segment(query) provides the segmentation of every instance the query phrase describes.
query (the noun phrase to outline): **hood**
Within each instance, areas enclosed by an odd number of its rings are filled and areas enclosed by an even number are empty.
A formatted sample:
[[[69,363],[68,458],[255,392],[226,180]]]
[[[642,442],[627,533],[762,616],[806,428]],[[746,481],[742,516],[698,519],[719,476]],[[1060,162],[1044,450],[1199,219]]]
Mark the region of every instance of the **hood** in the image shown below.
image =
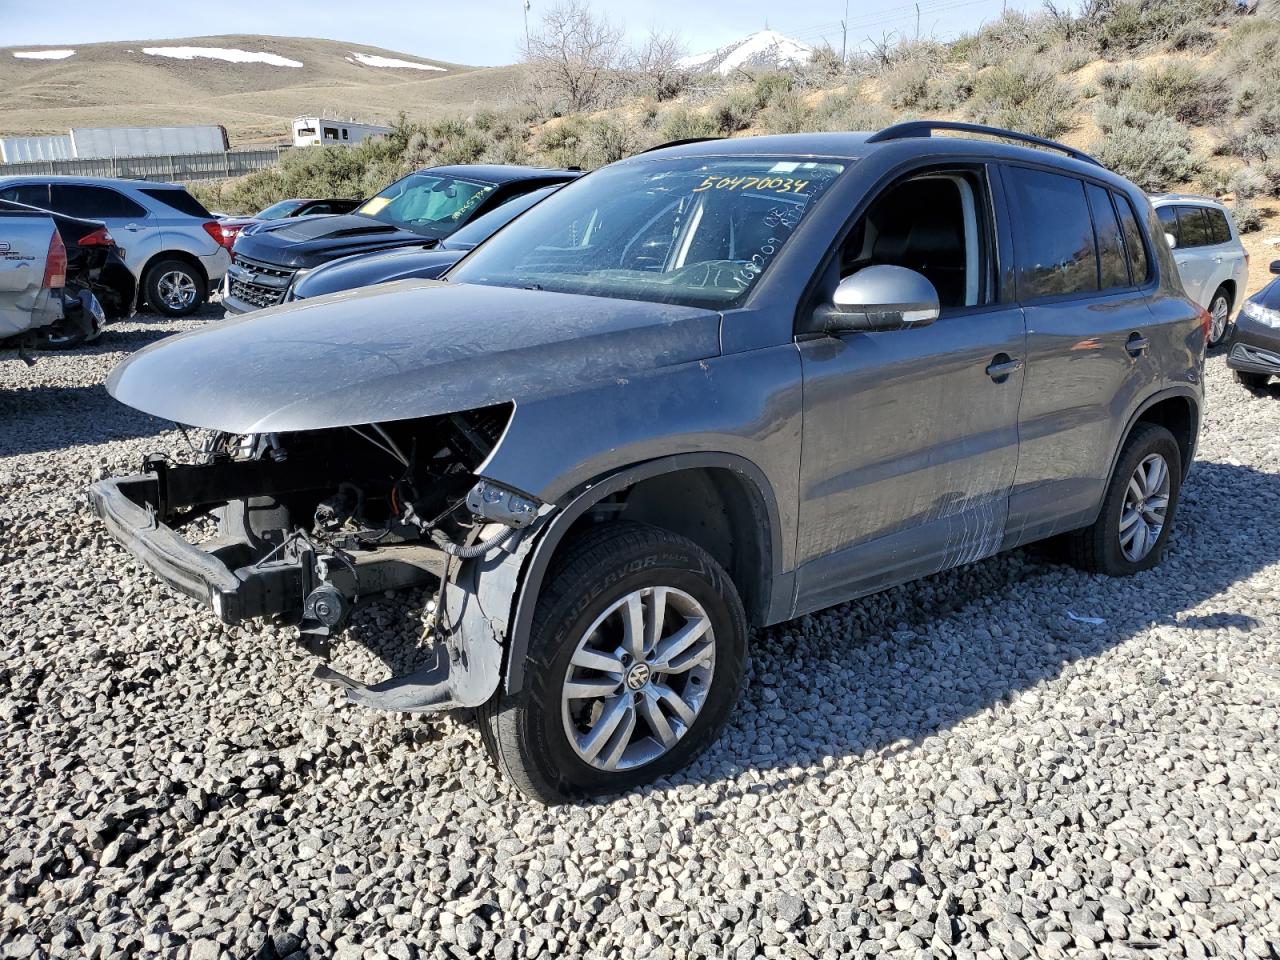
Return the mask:
[[[1262,306],[1272,309],[1280,309],[1280,278],[1273,280],[1249,298]]]
[[[366,216],[348,214],[309,216],[261,222],[251,231],[242,232],[237,241],[235,253],[276,266],[295,269],[310,268],[347,255],[409,244],[423,245],[435,239]]]
[[[444,249],[424,249],[421,245],[346,257],[329,263],[317,268],[296,282],[291,293],[297,299],[307,299],[322,295],[384,282],[407,279],[436,279],[463,256],[464,251]]]
[[[119,364],[108,378],[107,389],[116,399],[143,412],[184,424],[236,433],[289,432],[413,418],[569,392],[586,385],[719,355],[720,316],[714,310],[538,291],[425,280],[407,280],[274,307],[152,344]]]

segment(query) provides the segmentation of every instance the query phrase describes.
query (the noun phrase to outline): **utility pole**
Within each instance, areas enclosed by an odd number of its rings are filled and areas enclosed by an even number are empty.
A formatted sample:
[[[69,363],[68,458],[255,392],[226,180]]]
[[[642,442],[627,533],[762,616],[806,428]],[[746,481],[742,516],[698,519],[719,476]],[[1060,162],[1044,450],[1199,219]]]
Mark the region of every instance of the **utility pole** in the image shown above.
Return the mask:
[[[841,59],[842,63],[847,62],[847,34],[848,12],[848,0],[846,0],[845,5],[844,17],[841,22],[842,30],[842,46]]]
[[[529,25],[528,21],[529,11],[531,4],[531,0],[524,0],[523,5],[524,26],[526,39],[526,51],[528,50],[529,44]]]
[[[916,14],[916,22],[915,37],[918,42],[920,36],[920,7],[918,2],[914,3]]]

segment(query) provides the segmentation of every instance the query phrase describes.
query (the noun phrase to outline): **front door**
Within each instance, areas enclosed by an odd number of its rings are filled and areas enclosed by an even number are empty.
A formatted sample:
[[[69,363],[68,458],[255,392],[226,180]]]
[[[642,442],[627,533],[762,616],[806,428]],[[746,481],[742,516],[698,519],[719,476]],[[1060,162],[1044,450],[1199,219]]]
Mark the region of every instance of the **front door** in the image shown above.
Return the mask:
[[[998,302],[992,197],[984,170],[946,169],[912,177],[888,187],[848,235],[836,260],[840,278],[871,264],[888,263],[917,270],[933,283],[943,309],[937,322],[925,328],[803,339],[798,343],[804,376],[804,426],[800,484],[797,614],[993,554],[1003,545],[1009,495],[1018,458],[1018,412],[1023,383],[1024,331],[1022,312],[1016,305]]]

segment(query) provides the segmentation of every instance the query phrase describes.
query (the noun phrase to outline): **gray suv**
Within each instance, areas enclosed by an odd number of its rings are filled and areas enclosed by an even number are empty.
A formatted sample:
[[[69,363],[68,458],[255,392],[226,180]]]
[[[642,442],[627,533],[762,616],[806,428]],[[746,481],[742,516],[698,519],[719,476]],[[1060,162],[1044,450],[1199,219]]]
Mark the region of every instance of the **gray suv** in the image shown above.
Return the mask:
[[[110,531],[171,587],[205,602],[226,623],[266,616],[294,621],[308,650],[325,656],[359,598],[409,586],[434,589],[428,661],[416,672],[366,684],[323,665],[316,672],[361,705],[414,712],[474,707],[492,756],[526,794],[544,801],[622,789],[679,769],[716,737],[739,695],[750,631],[1043,538],[1060,537],[1067,557],[1085,569],[1123,576],[1156,565],[1165,549],[1200,425],[1207,314],[1186,298],[1151,203],[1131,184],[1071,148],[993,128],[914,121],[870,134],[813,134],[680,143],[613,164],[566,186],[467,255],[442,281],[405,281],[288,304],[144,348],[112,371],[107,387],[117,399],[153,415],[211,431],[197,463],[150,458],[140,474],[95,483],[92,502]],[[214,512],[219,532],[200,543],[181,531]],[[1032,142],[1043,149],[932,133],[940,128]]]

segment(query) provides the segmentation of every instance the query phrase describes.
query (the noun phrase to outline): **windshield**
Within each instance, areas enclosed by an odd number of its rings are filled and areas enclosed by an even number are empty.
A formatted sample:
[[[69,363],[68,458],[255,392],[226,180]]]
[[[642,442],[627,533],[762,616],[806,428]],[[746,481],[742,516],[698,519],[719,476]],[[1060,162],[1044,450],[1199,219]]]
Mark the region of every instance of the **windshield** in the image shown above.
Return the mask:
[[[485,214],[478,217],[459,230],[442,243],[446,249],[471,250],[528,209],[560,188],[560,184],[552,186],[534,190],[511,199]]]
[[[271,205],[257,213],[255,216],[260,219],[269,219],[286,218],[301,205],[302,201],[296,200],[284,200]]]
[[[532,288],[609,297],[722,308],[740,304],[819,195],[845,168],[843,163],[755,157],[717,157],[644,161],[607,167],[559,191],[476,250],[449,275],[451,281]]]
[[[414,173],[396,182],[357,208],[356,213],[433,237],[442,237],[450,234],[466,220],[495,188],[493,184],[474,182],[426,173]]]

